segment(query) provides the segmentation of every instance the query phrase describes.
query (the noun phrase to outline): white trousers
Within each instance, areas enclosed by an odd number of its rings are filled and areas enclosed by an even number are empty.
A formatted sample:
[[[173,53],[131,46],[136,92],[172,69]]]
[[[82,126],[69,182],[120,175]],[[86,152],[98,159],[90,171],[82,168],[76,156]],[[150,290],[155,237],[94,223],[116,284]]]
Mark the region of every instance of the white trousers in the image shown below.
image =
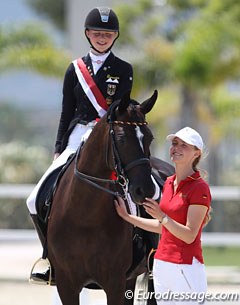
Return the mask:
[[[41,178],[27,199],[26,203],[29,210],[30,214],[37,214],[35,203],[38,192],[43,182],[46,178],[52,171],[66,163],[70,155],[76,152],[80,144],[88,138],[95,124],[95,120],[86,125],[77,124],[74,128],[68,140],[68,144],[66,148],[59,157],[55,160],[54,160],[50,166]]]
[[[205,266],[198,261],[194,257],[192,265],[184,264],[176,264],[154,259],[153,272],[153,277],[155,293],[156,300],[158,305],[164,304],[171,305],[199,305],[199,301],[204,305],[204,295],[207,290],[207,282],[205,270]]]

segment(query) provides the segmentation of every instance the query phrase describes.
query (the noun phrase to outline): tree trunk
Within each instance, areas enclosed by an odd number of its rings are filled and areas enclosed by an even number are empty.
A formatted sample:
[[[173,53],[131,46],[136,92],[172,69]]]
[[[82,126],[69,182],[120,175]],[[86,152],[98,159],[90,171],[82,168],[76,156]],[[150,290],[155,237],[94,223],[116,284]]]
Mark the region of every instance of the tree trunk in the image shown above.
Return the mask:
[[[181,127],[182,127],[188,126],[198,130],[198,124],[197,105],[197,94],[189,87],[185,86],[181,88],[182,105],[180,113],[180,123]]]

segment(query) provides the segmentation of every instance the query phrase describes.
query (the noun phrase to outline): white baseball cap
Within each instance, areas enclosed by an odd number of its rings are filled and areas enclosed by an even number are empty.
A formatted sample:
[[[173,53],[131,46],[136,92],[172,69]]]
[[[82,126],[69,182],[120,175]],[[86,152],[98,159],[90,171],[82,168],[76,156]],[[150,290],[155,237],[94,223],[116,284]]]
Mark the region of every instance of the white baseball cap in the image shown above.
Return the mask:
[[[165,138],[170,141],[177,137],[182,140],[188,144],[195,146],[200,150],[203,151],[204,145],[202,138],[199,133],[195,130],[189,127],[184,127],[186,128],[183,128],[174,134],[170,134]]]

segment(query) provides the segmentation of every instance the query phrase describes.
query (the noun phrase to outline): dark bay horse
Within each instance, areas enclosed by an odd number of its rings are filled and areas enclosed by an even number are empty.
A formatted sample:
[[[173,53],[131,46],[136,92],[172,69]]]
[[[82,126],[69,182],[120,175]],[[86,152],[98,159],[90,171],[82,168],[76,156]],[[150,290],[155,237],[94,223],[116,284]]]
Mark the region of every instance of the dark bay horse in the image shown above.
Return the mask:
[[[157,98],[157,90],[151,97],[141,104],[133,101],[128,94],[121,100],[113,103],[106,114],[97,124],[81,149],[62,177],[54,196],[48,226],[48,256],[55,270],[56,285],[63,305],[79,305],[79,294],[83,288],[90,284],[95,283],[104,290],[107,296],[108,305],[124,305],[125,299],[126,274],[132,263],[132,237],[133,227],[118,216],[115,210],[113,201],[118,194],[125,197],[128,192],[133,200],[137,205],[144,201],[144,197],[151,197],[155,194],[156,188],[151,178],[150,153],[149,149],[153,136],[145,120],[145,116],[153,107]],[[116,180],[110,178],[114,171],[116,175]]]

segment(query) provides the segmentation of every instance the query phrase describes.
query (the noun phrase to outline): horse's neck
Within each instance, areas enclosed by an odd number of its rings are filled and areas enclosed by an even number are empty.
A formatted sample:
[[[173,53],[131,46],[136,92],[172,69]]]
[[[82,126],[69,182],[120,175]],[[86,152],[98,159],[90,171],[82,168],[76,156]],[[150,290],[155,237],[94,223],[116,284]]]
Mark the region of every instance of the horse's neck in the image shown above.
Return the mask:
[[[90,136],[84,145],[82,149],[78,163],[78,168],[84,172],[90,175],[97,175],[101,174],[107,176],[111,173],[111,171],[108,167],[108,162],[107,160],[109,156],[108,151],[108,144],[106,140],[107,138],[106,134],[93,130],[92,134]]]

